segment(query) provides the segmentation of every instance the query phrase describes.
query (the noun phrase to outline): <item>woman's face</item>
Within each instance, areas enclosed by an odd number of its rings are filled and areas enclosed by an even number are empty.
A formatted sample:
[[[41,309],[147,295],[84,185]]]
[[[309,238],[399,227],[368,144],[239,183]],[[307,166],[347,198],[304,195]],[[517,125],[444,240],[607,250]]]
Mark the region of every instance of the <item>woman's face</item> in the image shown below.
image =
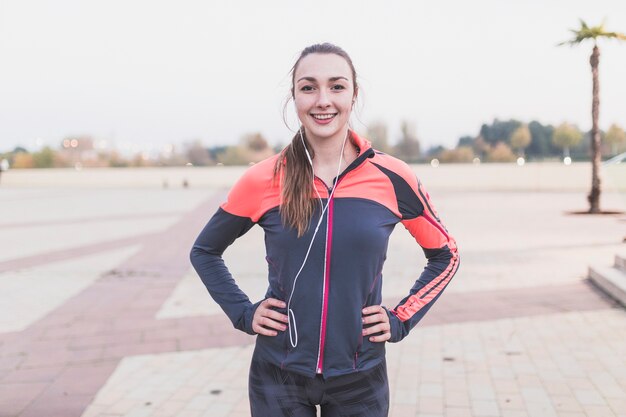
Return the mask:
[[[335,54],[324,54],[314,53],[306,56],[299,62],[294,75],[294,99],[298,116],[309,139],[315,140],[333,138],[338,138],[342,140],[347,131],[348,123],[353,104],[353,100],[356,96],[353,85],[352,72],[348,62],[343,58]]]

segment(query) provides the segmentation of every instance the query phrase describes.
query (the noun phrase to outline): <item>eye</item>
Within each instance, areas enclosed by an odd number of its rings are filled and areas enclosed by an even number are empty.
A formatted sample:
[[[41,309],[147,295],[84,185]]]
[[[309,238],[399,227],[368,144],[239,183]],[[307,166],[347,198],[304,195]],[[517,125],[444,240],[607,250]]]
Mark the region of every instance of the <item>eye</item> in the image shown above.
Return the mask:
[[[300,91],[308,92],[306,91],[312,91],[313,89],[313,87],[309,85],[306,85],[302,87],[301,86]]]
[[[337,84],[331,87],[333,88],[331,89],[336,90],[345,90],[346,88],[346,87],[340,84]]]

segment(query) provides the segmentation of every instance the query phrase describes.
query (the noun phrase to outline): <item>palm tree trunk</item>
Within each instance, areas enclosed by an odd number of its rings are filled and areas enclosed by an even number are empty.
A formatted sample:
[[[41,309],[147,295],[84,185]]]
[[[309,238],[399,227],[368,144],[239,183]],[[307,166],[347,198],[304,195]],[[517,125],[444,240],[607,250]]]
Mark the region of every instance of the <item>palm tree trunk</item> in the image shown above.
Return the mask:
[[[601,187],[600,172],[601,154],[600,150],[601,142],[600,131],[598,126],[599,112],[599,82],[598,71],[600,51],[596,44],[594,46],[593,51],[590,57],[590,63],[592,71],[593,84],[592,99],[592,119],[591,142],[592,179],[592,185],[591,190],[588,196],[588,200],[590,205],[589,213],[600,213],[600,201]]]

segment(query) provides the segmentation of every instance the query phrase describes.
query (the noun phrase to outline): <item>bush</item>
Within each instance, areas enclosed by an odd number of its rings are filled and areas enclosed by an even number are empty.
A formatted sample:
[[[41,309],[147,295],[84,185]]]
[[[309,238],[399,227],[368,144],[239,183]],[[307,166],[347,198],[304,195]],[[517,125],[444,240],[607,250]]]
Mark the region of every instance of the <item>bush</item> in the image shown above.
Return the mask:
[[[461,146],[457,148],[450,150],[444,150],[439,153],[438,158],[442,163],[472,162],[475,156],[473,151],[470,146]]]
[[[54,167],[55,158],[54,155],[54,151],[49,147],[45,147],[39,152],[32,154],[33,167],[38,168],[50,168]]]
[[[495,146],[491,148],[487,155],[487,160],[490,162],[512,162],[516,160],[516,156],[515,155],[507,144],[503,142],[497,142]]]
[[[34,168],[34,163],[32,155],[28,153],[24,152],[18,152],[14,156],[12,167],[15,169]]]

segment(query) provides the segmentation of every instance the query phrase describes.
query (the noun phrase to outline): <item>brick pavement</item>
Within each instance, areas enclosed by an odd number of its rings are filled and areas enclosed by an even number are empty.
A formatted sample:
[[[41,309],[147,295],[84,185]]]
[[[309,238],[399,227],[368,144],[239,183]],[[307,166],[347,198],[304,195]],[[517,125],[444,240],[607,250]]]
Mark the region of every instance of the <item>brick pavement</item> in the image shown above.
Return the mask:
[[[199,206],[163,232],[45,254],[41,257],[29,257],[0,264],[4,271],[82,256],[114,247],[142,243],[142,249],[114,269],[106,273],[92,285],[40,320],[21,332],[0,335],[0,360],[3,366],[0,384],[0,416],[63,416],[80,415],[123,356],[193,348],[199,339],[210,338],[216,341],[213,345],[243,341],[244,336],[234,332],[214,338],[213,323],[223,329],[225,320],[183,320],[155,320],[154,315],[181,277],[189,269],[188,252],[195,235],[204,225],[206,214],[213,211],[223,195],[219,194]]]
[[[24,330],[0,334],[0,416],[129,416],[150,415],[157,416],[246,415],[245,376],[252,338],[234,330],[224,315],[155,319],[156,313],[189,269],[188,252],[192,241],[224,195],[219,193],[181,217],[177,223],[161,231],[77,248],[47,252],[41,257],[29,256],[0,263],[0,272],[44,265],[115,248],[140,245],[139,251],[103,275],[90,286]],[[620,397],[626,390],[626,373],[618,352],[624,356],[624,313],[582,280],[573,283],[471,292],[448,292],[427,316],[418,335],[388,349],[393,390],[393,415],[481,416],[496,415],[626,415],[626,406]],[[193,371],[194,363],[213,363],[193,378],[185,373]],[[161,394],[167,400],[157,404],[154,394],[159,381],[165,384]],[[134,377],[138,385],[134,391],[123,387]],[[594,341],[595,336],[610,343],[605,350]],[[163,360],[175,364],[187,357],[186,365],[162,366]],[[145,371],[136,361],[151,363]],[[225,389],[221,383],[232,380],[231,388]],[[559,369],[558,379],[548,370]],[[180,384],[172,389],[171,376]],[[464,356],[463,366],[459,365],[458,356]],[[586,350],[584,343],[590,343],[593,349]],[[142,382],[151,387],[142,391]],[[538,375],[545,365],[546,375]]]
[[[387,354],[392,400],[391,416],[449,417],[458,416],[565,416],[620,416],[626,408],[626,365],[623,360],[626,350],[626,329],[623,325],[626,314],[620,309],[601,309],[482,321],[423,326],[402,343],[388,345]],[[249,345],[125,358],[82,417],[115,416],[241,417],[249,415],[246,387],[248,367],[253,346]],[[596,339],[602,339],[604,344],[593,344]]]

